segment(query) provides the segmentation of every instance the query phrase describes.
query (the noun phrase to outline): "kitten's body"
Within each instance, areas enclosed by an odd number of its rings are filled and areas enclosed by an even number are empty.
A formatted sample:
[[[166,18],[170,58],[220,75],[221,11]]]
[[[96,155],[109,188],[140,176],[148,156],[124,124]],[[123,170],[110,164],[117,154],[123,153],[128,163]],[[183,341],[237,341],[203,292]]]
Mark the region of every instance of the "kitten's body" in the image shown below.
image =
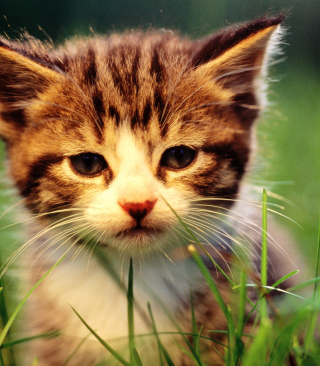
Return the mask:
[[[31,297],[28,311],[33,334],[62,328],[62,338],[40,340],[32,346],[31,357],[39,354],[41,365],[61,365],[88,332],[71,309],[70,304],[100,336],[122,350],[127,341],[112,339],[128,336],[126,291],[117,281],[126,283],[130,256],[134,262],[135,334],[150,333],[152,329],[146,302],[151,302],[158,331],[177,331],[168,311],[185,333],[191,333],[190,288],[193,292],[198,327],[204,326],[202,334],[226,343],[226,337],[206,332],[211,329],[226,330],[226,323],[196,265],[183,248],[191,240],[179,226],[178,220],[168,204],[179,214],[207,247],[222,247],[219,264],[229,270],[223,260],[229,260],[233,245],[227,217],[238,191],[249,157],[252,125],[264,101],[263,80],[272,46],[279,36],[279,24],[284,17],[264,18],[198,42],[181,39],[170,33],[134,33],[106,38],[97,38],[70,43],[58,51],[51,50],[31,40],[27,45],[0,40],[0,134],[7,143],[10,173],[25,200],[27,208],[38,215],[39,228],[33,227],[27,244],[28,254],[29,280],[32,284],[65,254],[65,258]],[[92,365],[108,355],[98,342],[90,337],[68,364],[73,365]],[[136,340],[145,365],[157,365],[155,337],[149,336]],[[192,365],[171,340],[182,338],[166,335],[161,338],[177,365]],[[203,360],[216,365],[224,362],[209,342],[204,344]],[[252,233],[243,232],[243,216],[235,216],[235,222],[242,223],[234,232],[246,238],[257,234],[253,223]],[[216,280],[227,302],[230,289],[221,273]],[[108,263],[93,254],[93,243],[98,243]],[[111,357],[110,364],[118,364]],[[240,208],[239,215],[246,215]],[[217,346],[220,353],[224,347]],[[218,274],[212,269],[214,278]]]

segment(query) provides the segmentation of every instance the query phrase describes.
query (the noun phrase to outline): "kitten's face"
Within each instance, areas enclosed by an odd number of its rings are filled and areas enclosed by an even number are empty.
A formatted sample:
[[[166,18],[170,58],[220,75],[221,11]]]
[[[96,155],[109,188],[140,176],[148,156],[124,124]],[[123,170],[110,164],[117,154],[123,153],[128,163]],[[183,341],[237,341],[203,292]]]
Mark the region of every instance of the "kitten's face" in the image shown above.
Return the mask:
[[[206,198],[212,206],[220,204],[218,198],[231,199],[235,197],[248,159],[250,128],[259,108],[256,82],[260,78],[266,47],[276,28],[274,23],[247,37],[243,35],[239,42],[227,47],[212,59],[208,58],[208,41],[201,46],[168,34],[138,34],[88,41],[47,56],[41,54],[35,61],[34,49],[30,45],[28,57],[21,56],[7,46],[3,47],[0,64],[8,72],[0,91],[2,97],[0,133],[7,142],[11,173],[30,211],[43,214],[41,220],[51,220],[73,228],[69,233],[84,241],[92,237],[103,245],[122,251],[149,250],[175,242],[178,220],[168,204],[183,218],[191,217],[197,200]]]

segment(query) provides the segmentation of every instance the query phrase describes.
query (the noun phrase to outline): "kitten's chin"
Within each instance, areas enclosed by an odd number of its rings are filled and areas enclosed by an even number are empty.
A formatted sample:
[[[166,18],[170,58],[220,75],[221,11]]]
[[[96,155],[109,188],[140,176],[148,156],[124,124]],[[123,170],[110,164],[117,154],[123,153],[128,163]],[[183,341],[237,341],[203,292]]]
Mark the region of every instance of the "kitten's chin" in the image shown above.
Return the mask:
[[[100,244],[103,246],[126,253],[130,255],[137,253],[155,251],[162,247],[166,246],[169,240],[167,231],[163,229],[158,228],[140,227],[135,227],[121,231],[115,235],[106,239],[105,243],[103,242]]]

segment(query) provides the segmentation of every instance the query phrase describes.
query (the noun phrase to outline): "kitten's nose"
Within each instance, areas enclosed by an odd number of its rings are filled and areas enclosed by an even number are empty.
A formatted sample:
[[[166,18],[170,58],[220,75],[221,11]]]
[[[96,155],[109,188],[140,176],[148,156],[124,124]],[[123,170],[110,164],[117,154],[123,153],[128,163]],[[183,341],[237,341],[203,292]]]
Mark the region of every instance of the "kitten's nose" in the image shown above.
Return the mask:
[[[132,217],[137,221],[138,225],[139,225],[141,220],[149,213],[150,213],[154,206],[155,206],[157,199],[153,200],[155,201],[146,200],[146,201],[141,203],[137,203],[127,202],[123,204],[119,202],[118,203],[123,209],[125,211]]]

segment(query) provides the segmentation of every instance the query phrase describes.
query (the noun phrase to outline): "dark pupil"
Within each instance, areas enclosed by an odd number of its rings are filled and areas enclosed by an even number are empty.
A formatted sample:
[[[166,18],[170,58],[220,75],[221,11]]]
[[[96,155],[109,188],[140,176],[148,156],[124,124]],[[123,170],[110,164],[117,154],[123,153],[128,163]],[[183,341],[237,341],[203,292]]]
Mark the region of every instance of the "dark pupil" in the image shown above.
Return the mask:
[[[184,146],[177,146],[169,149],[165,151],[162,157],[161,161],[161,165],[168,167],[172,169],[181,169],[186,167],[187,166],[194,160],[196,152],[193,150]]]
[[[104,157],[98,154],[90,153],[83,153],[85,154],[81,154],[71,157],[71,161],[74,167],[80,174],[87,175],[95,175],[100,173],[107,168],[107,164],[104,158]]]

